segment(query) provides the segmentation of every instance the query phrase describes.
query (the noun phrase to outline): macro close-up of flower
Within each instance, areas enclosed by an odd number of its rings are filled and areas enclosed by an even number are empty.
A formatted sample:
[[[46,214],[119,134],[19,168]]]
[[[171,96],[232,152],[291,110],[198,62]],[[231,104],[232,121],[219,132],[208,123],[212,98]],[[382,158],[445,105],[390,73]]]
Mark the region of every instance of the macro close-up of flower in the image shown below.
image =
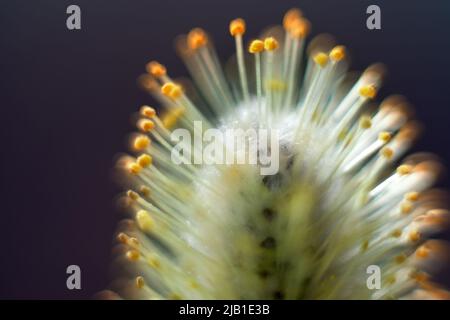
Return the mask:
[[[308,41],[311,24],[299,9],[291,9],[285,14],[281,25],[267,28],[247,45],[245,21],[240,18],[230,21],[229,32],[236,44],[236,55],[222,68],[210,36],[199,27],[176,39],[176,48],[191,74],[193,83],[187,79],[172,79],[167,67],[154,60],[146,65],[147,73],[138,78],[140,85],[160,103],[159,111],[145,104],[139,111],[137,126],[140,131],[130,139],[132,155],[119,158],[118,167],[125,172],[123,182],[130,188],[121,200],[130,217],[121,222],[114,253],[119,275],[112,285],[123,298],[172,299],[359,299],[448,298],[450,293],[432,281],[430,272],[447,258],[447,243],[427,238],[445,228],[448,222],[444,191],[432,189],[441,169],[438,158],[426,153],[406,154],[421,129],[406,98],[398,95],[389,96],[378,103],[376,98],[385,72],[383,65],[375,63],[360,74],[350,72],[346,47],[335,43],[332,36],[325,34]],[[208,155],[197,145],[178,155],[188,161],[174,162],[172,151],[177,145],[170,136],[177,127],[195,135],[195,120],[207,128],[218,128],[218,132],[234,129],[265,129],[278,131],[277,141],[263,139],[260,133],[245,136],[234,144],[234,136],[215,141],[216,149]],[[216,162],[204,164],[191,159],[216,160],[218,151],[249,159],[249,144],[262,157],[265,149],[279,158],[278,172],[266,175],[259,173],[259,162],[238,164]],[[367,283],[367,270],[374,266],[383,274],[379,290],[373,291]]]
[[[336,310],[355,303],[368,304],[367,310],[377,309],[368,300],[450,300],[450,178],[448,171],[450,160],[450,61],[445,54],[450,51],[450,5],[449,1],[367,0],[230,0],[224,1],[188,0],[9,1],[0,4],[0,93],[3,147],[0,169],[2,203],[0,240],[3,254],[0,276],[0,300],[98,300],[94,304],[132,307],[134,303],[148,303],[153,313],[176,319],[255,316],[276,317],[284,311],[295,312],[312,304],[316,310]],[[414,302],[404,310],[430,310]],[[113,302],[100,300],[148,300]],[[15,310],[34,310],[15,306]]]

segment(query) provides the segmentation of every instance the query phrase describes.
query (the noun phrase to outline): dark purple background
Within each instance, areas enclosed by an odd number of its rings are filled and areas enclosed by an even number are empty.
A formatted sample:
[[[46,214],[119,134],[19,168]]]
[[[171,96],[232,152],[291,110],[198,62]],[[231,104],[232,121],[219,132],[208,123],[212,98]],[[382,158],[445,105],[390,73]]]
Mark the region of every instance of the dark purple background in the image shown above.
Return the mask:
[[[437,152],[448,166],[450,158],[450,57],[450,1],[418,1],[306,0],[302,1],[232,0],[163,0],[112,0],[35,1],[11,0],[0,2],[0,111],[2,151],[1,161],[0,298],[88,298],[106,286],[112,234],[120,215],[115,209],[113,199],[118,190],[110,180],[114,154],[126,149],[125,137],[132,129],[128,117],[141,104],[152,101],[136,87],[135,81],[148,59],[155,58],[166,64],[172,76],[186,73],[172,46],[173,37],[196,26],[202,26],[213,34],[220,56],[226,59],[232,52],[234,44],[228,33],[228,22],[239,15],[248,21],[248,35],[254,35],[265,26],[280,21],[284,12],[292,6],[300,6],[313,24],[313,33],[330,32],[351,49],[353,57],[353,68],[360,70],[372,62],[383,61],[389,66],[390,74],[383,93],[402,93],[410,98],[427,129],[416,149]],[[369,4],[379,4],[382,9],[382,31],[370,31],[365,28],[366,9]],[[65,269],[70,264],[79,264],[82,269],[82,291],[67,291]],[[66,6],[77,3],[82,9],[82,31],[66,30]],[[449,180],[445,177],[441,184],[449,187]]]

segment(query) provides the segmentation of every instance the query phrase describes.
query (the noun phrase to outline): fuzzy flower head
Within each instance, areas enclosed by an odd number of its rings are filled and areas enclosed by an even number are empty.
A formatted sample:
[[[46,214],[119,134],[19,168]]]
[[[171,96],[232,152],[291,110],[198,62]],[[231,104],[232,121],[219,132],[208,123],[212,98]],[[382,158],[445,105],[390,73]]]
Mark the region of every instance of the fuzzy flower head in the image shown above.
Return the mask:
[[[130,189],[121,199],[131,217],[120,224],[114,254],[117,277],[110,287],[123,298],[164,299],[362,299],[447,298],[449,293],[432,282],[431,273],[446,257],[446,244],[437,240],[426,240],[429,235],[442,229],[449,222],[443,192],[431,189],[441,168],[437,160],[428,154],[404,155],[418,134],[419,126],[412,118],[412,110],[402,96],[388,97],[378,106],[374,101],[383,79],[384,67],[378,64],[371,66],[360,75],[348,73],[348,55],[344,46],[335,44],[329,35],[318,36],[307,45],[310,23],[297,8],[286,12],[282,25],[269,28],[257,39],[244,44],[245,21],[237,18],[230,23],[229,31],[236,44],[236,55],[222,68],[208,33],[198,27],[177,38],[177,50],[190,72],[193,81],[172,79],[163,65],[154,61],[148,63],[139,83],[161,104],[161,116],[150,106],[142,106],[137,122],[138,131],[131,139],[132,156],[123,156],[117,165],[124,171],[122,182]],[[174,142],[173,133],[180,128],[193,135],[199,122],[203,130],[214,129],[219,133],[232,129],[276,130],[278,138],[264,140],[258,130],[256,136],[248,136],[235,148],[230,148],[230,137],[215,141],[216,150],[229,151],[233,157],[256,149],[257,162],[208,164],[203,148],[186,140]],[[267,156],[277,155],[278,167],[276,172],[262,175],[260,170],[265,149]],[[369,285],[370,270],[379,270],[379,285],[374,289]],[[174,159],[173,148],[184,149]]]

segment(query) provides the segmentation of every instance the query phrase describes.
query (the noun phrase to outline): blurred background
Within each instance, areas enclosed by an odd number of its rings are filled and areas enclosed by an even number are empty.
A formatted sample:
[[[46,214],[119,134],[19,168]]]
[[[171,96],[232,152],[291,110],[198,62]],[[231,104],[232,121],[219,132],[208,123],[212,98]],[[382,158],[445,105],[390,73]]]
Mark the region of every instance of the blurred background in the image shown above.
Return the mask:
[[[393,93],[405,94],[413,104],[426,130],[414,149],[435,152],[450,166],[450,37],[450,2],[446,0],[422,1],[400,0],[340,0],[225,0],[163,0],[70,0],[37,1],[1,0],[0,5],[0,129],[2,150],[0,169],[1,198],[0,209],[0,298],[66,299],[90,297],[107,286],[110,251],[114,229],[121,216],[115,207],[114,198],[119,190],[112,181],[113,158],[117,153],[126,150],[126,135],[134,129],[129,117],[141,104],[152,103],[150,97],[136,86],[136,79],[150,59],[157,59],[166,65],[173,76],[187,75],[186,70],[172,48],[175,36],[199,25],[212,33],[220,57],[224,60],[234,52],[234,42],[228,32],[228,24],[231,19],[241,17],[247,20],[248,36],[255,36],[267,25],[280,22],[285,11],[292,7],[300,7],[313,24],[312,35],[324,32],[334,34],[339,42],[348,46],[352,55],[352,69],[361,70],[373,62],[383,61],[391,71],[380,97]],[[382,30],[371,31],[366,28],[366,9],[371,3],[381,6]],[[72,4],[80,5],[82,30],[71,31],[66,28],[66,8]],[[66,285],[66,267],[72,264],[81,266],[81,290],[67,290]],[[450,179],[446,175],[439,184],[448,188]]]

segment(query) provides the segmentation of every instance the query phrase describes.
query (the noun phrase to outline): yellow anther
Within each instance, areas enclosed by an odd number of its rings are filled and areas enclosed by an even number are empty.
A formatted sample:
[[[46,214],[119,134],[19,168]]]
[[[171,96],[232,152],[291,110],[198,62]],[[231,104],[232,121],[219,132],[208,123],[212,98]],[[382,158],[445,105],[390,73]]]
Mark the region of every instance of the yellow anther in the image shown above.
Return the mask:
[[[128,190],[127,192],[127,196],[131,199],[135,201],[136,200],[140,197],[139,196],[136,192],[132,190]]]
[[[117,235],[117,240],[122,243],[125,244],[128,242],[129,236],[122,232]]]
[[[141,115],[146,117],[149,118],[153,118],[156,114],[156,112],[152,107],[144,105],[144,106],[141,107],[140,112]]]
[[[136,214],[136,220],[140,229],[144,231],[149,231],[153,228],[154,224],[154,222],[147,211],[143,210],[139,210]]]
[[[278,48],[278,42],[275,38],[271,37],[269,37],[264,39],[264,49],[267,51],[272,51]]]
[[[153,121],[146,119],[140,119],[138,122],[137,126],[144,132],[149,132],[154,129],[155,125],[153,122]]]
[[[151,61],[146,65],[146,69],[148,73],[155,77],[161,77],[167,74],[165,73],[167,72],[165,66],[156,61]]]
[[[268,90],[277,91],[281,91],[285,90],[287,86],[285,82],[280,80],[274,79],[267,81],[267,86],[266,86]]]
[[[307,19],[301,18],[294,20],[290,27],[289,28],[289,33],[295,38],[305,38],[308,34],[311,28],[310,22]]]
[[[297,8],[293,8],[289,10],[288,10],[284,16],[283,21],[283,26],[285,29],[286,30],[291,30],[292,28],[295,24],[302,16],[302,11]]]
[[[129,172],[135,175],[137,175],[141,172],[142,168],[139,164],[133,162],[129,164],[128,167]]]
[[[255,54],[253,53],[258,53],[263,51],[264,49],[264,42],[261,40],[253,40],[250,45],[249,48],[249,52]]]
[[[403,214],[407,214],[411,213],[412,209],[413,211],[413,206],[411,202],[407,201],[403,202],[400,206],[401,211]]]
[[[145,281],[143,277],[142,276],[138,276],[137,278],[136,276],[135,282],[136,286],[138,289],[142,289],[145,285]]]
[[[360,127],[364,129],[368,129],[371,128],[372,124],[372,121],[370,117],[368,116],[363,116],[362,118],[361,116],[360,123]]]
[[[367,86],[362,86],[359,91],[360,95],[363,97],[371,99],[375,98],[377,91],[376,87],[373,85],[365,85]]]
[[[414,168],[410,165],[403,164],[405,165],[400,165],[397,169],[397,174],[402,175],[406,175],[411,173],[413,169]]]
[[[156,269],[160,268],[160,264],[159,260],[153,257],[150,257],[148,260],[149,267],[150,265],[151,267]]]
[[[161,93],[170,98],[175,99],[179,98],[182,94],[183,92],[181,86],[170,82],[168,82],[161,87]]]
[[[143,168],[147,167],[152,164],[152,157],[150,155],[146,154],[141,154],[137,159],[137,163]]]
[[[175,117],[179,117],[183,116],[186,110],[184,107],[177,107],[172,110],[171,111],[171,115],[172,113]]]
[[[231,21],[229,27],[230,34],[233,36],[242,35],[245,33],[246,29],[246,25],[244,20],[240,18],[239,18]]]
[[[207,44],[208,40],[207,36],[204,30],[203,30],[199,28],[195,28],[190,31],[187,36],[187,43],[189,48],[194,50],[204,46]]]
[[[408,235],[409,240],[413,242],[415,242],[419,241],[421,237],[420,233],[416,230],[412,230],[414,231],[411,231]]]
[[[407,257],[403,254],[401,255],[399,255],[395,257],[395,261],[398,265],[399,264],[403,263],[406,259]]]
[[[330,51],[329,56],[332,61],[336,62],[340,61],[345,58],[346,54],[346,51],[344,46],[340,45],[335,47]]]
[[[131,237],[129,238],[127,243],[131,246],[136,248],[137,247],[139,246],[139,241],[138,239],[134,237]]]
[[[369,241],[367,240],[365,240],[362,245],[361,248],[362,251],[366,251],[368,249],[369,245]]]
[[[140,192],[143,196],[147,196],[150,195],[150,191],[151,192],[149,188],[145,186],[141,186],[139,190]]]
[[[384,131],[379,133],[379,138],[378,136],[379,140],[380,140],[385,143],[389,142],[392,136],[391,133]]]
[[[381,149],[381,155],[387,159],[391,159],[393,157],[394,153],[394,152],[391,148],[387,147],[385,147]]]
[[[322,67],[324,67],[328,62],[328,56],[324,53],[322,52],[318,52],[320,53],[315,54],[313,58],[314,62]]]
[[[135,138],[133,145],[134,149],[139,150],[143,150],[147,148],[150,144],[150,138],[144,135],[140,135]]]
[[[165,115],[162,121],[163,124],[166,129],[172,129],[175,125],[178,119],[179,118],[170,113],[166,115]]]
[[[131,261],[135,261],[139,260],[140,256],[140,255],[139,251],[138,251],[134,249],[127,251],[126,254],[126,258]]]
[[[393,231],[391,235],[396,238],[399,238],[402,234],[402,230],[398,229],[397,229]]]
[[[422,245],[417,249],[415,254],[417,258],[419,258],[424,259],[428,257],[430,250],[426,245]]]
[[[418,200],[420,195],[418,192],[408,192],[405,196],[405,198],[406,200],[414,202]]]
[[[182,300],[182,298],[179,294],[173,293],[169,295],[169,299],[174,300]]]

